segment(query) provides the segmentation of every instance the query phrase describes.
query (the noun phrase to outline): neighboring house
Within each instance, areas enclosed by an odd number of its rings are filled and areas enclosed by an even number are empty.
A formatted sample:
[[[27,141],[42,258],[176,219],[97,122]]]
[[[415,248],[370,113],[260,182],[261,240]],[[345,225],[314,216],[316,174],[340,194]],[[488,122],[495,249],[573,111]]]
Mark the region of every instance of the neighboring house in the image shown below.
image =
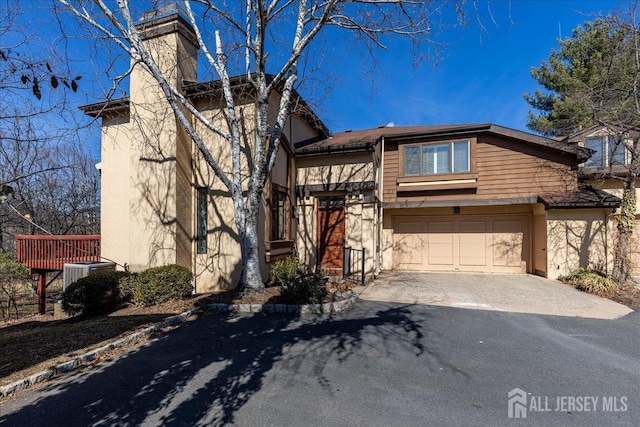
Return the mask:
[[[579,166],[579,179],[587,184],[612,194],[618,197],[622,197],[623,187],[623,181],[626,171],[631,163],[631,153],[619,142],[620,135],[615,135],[610,131],[599,126],[594,126],[583,130],[562,140],[562,142],[587,148],[593,151],[593,155]],[[636,279],[640,280],[640,190],[636,181],[636,222],[631,250],[632,274]],[[616,220],[608,220],[608,232],[611,237],[611,244],[614,244],[613,238],[616,232]],[[609,250],[607,261],[611,265],[611,252]],[[613,213],[610,217],[614,219],[617,213]]]
[[[578,183],[578,165],[589,157],[589,152],[581,148],[530,134],[490,124],[441,126],[389,127],[340,134],[296,150],[296,154],[316,154],[298,166],[298,191],[305,193],[306,229],[320,233],[322,229],[310,221],[322,219],[323,196],[344,194],[345,215],[335,215],[357,225],[347,228],[346,242],[363,241],[373,256],[366,263],[368,273],[386,269],[520,273],[533,273],[553,278],[606,256],[607,243],[605,224],[608,216],[619,203],[619,199],[610,194]],[[347,154],[353,158],[361,152],[359,159],[370,158],[369,168],[363,168],[361,159],[356,168],[368,171],[360,186],[336,192],[338,185],[346,186],[355,173],[338,164],[348,162]],[[301,182],[301,168],[312,168],[316,157],[325,166],[316,173],[313,183]],[[356,195],[363,205],[354,209],[348,206]],[[298,235],[308,244],[319,239]],[[314,195],[317,215],[311,215]],[[312,257],[303,258],[313,264]]]
[[[265,280],[271,263],[290,254],[298,257],[307,269],[340,275],[344,264],[344,248],[364,249],[364,269],[368,278],[384,269],[532,273],[554,278],[579,266],[605,258],[609,243],[606,224],[620,199],[601,190],[579,183],[579,165],[589,158],[589,149],[490,124],[378,128],[332,135],[301,97],[295,93],[292,112],[285,127],[283,142],[263,200],[260,256]],[[84,106],[85,114],[102,118],[101,229],[103,255],[135,270],[172,263],[188,266],[194,272],[197,293],[235,287],[241,275],[241,258],[230,197],[176,121],[156,82],[136,65],[130,75],[130,97]],[[196,83],[196,43],[191,27],[179,14],[166,14],[141,22],[142,36],[164,71],[203,115],[223,121],[219,83]],[[238,96],[238,109],[248,136],[253,130],[254,105],[251,90],[241,77],[232,81]],[[218,137],[200,128],[203,138],[226,170],[231,168],[229,146]]]

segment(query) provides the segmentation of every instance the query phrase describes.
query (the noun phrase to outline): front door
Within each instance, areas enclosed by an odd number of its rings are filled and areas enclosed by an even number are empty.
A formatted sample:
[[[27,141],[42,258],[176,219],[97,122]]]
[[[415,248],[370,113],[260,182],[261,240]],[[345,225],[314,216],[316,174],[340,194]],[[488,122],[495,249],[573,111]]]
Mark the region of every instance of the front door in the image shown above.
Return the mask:
[[[332,275],[341,275],[343,266],[343,252],[345,236],[345,220],[344,199],[338,198],[319,199],[318,218],[318,257],[320,270],[325,273]]]

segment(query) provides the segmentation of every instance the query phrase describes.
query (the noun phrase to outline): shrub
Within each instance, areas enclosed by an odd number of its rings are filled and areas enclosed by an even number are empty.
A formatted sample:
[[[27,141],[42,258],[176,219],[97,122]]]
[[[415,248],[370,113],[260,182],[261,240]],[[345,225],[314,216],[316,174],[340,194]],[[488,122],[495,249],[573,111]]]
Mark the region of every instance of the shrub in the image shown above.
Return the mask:
[[[276,261],[271,267],[270,272],[270,277],[272,282],[277,285],[282,285],[293,281],[300,273],[300,263],[296,258],[289,256],[281,260]]]
[[[150,305],[159,304],[172,299],[186,299],[192,296],[193,292],[192,277],[191,271],[186,267],[175,265],[164,266],[151,268],[141,272],[129,283],[127,291],[131,293],[134,303],[145,305]]]
[[[11,316],[12,308],[15,313],[16,319],[18,318],[18,300],[22,293],[27,286],[30,276],[28,268],[25,265],[18,263],[15,257],[7,253],[0,253],[0,306],[2,313],[2,320],[8,320]]]
[[[295,277],[293,280],[282,283],[280,293],[280,302],[284,304],[305,304],[322,303],[327,293],[325,285],[326,280],[320,273],[315,273],[308,275]]]
[[[577,289],[585,292],[590,293],[603,297],[609,297],[613,295],[617,288],[616,282],[609,278],[600,271],[589,268],[578,268],[566,276],[558,277],[562,282],[567,283],[573,286]]]
[[[130,273],[118,271],[109,271],[105,272],[99,272],[80,279],[66,288],[62,296],[62,307],[64,311],[72,315],[80,314],[89,316],[106,313],[114,311],[123,300],[119,284],[120,280],[128,276]]]
[[[133,296],[135,285],[136,287],[138,273],[128,273],[127,275],[120,278],[119,282],[119,286],[121,294],[123,301],[133,301]]]

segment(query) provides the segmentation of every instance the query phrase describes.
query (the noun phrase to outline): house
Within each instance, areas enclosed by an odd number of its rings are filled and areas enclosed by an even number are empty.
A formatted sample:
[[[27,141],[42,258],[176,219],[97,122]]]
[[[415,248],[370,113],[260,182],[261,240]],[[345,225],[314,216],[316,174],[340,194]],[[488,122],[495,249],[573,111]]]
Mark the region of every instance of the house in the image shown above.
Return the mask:
[[[262,275],[266,280],[270,263],[289,255],[297,256],[306,268],[341,275],[348,247],[360,249],[362,266],[369,277],[385,269],[530,273],[554,278],[590,261],[605,259],[609,244],[608,225],[620,198],[579,181],[579,166],[589,159],[590,151],[577,144],[564,143],[491,124],[378,128],[332,134],[300,96],[295,93],[291,113],[286,123],[280,151],[264,195],[260,218],[260,254]],[[187,266],[194,272],[197,293],[235,287],[242,269],[232,203],[227,192],[178,123],[155,81],[137,65],[130,73],[130,96],[82,107],[85,114],[102,119],[101,230],[103,255],[135,271],[152,266],[175,263]],[[196,38],[188,22],[177,11],[154,16],[139,23],[143,39],[165,73],[202,114],[218,124],[224,120],[218,81],[197,83]],[[247,135],[252,134],[255,107],[250,87],[240,76],[231,82],[237,94],[237,109]],[[230,148],[220,137],[204,129],[197,129],[224,169],[231,166]]]
[[[345,210],[344,215],[332,214],[339,221],[346,217],[345,245],[361,243],[371,255],[366,261],[367,272],[389,269],[518,273],[529,273],[555,278],[579,266],[604,258],[607,250],[607,221],[621,200],[607,192],[579,183],[578,177],[579,165],[589,157],[589,152],[583,148],[491,124],[471,124],[443,126],[386,127],[355,132],[346,132],[296,149],[297,192],[303,195],[297,205],[305,212],[298,236],[299,246],[308,248],[323,235],[324,228],[342,230],[331,222],[324,224],[322,209],[327,198],[341,197],[332,210]],[[323,266],[323,260],[313,259],[313,249],[300,256],[307,264]],[[317,235],[308,236],[302,232],[307,230]],[[357,200],[359,204],[353,208],[349,205]],[[356,177],[360,185],[349,181]],[[324,236],[325,241],[337,240]],[[367,168],[363,162],[370,158]]]
[[[620,198],[623,194],[623,181],[632,160],[631,153],[619,141],[620,135],[600,126],[592,126],[567,137],[561,141],[565,143],[587,148],[593,151],[593,155],[580,165],[578,176],[580,180],[593,187],[603,190]],[[631,274],[640,282],[640,189],[636,180],[636,201],[634,234],[630,251],[632,266]],[[610,236],[615,236],[615,221],[609,221],[609,227],[608,232]],[[627,138],[628,146],[633,146],[628,134],[623,133],[623,138]],[[607,261],[611,262],[611,250],[609,250]],[[610,216],[615,217],[619,213],[615,212]]]

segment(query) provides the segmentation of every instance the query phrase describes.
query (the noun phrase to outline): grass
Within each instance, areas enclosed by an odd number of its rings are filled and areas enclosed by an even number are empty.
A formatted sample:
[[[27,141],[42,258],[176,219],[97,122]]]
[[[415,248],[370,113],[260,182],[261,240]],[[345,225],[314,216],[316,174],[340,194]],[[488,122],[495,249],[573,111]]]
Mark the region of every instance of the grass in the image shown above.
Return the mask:
[[[153,307],[131,307],[116,311],[112,314],[87,318],[71,318],[63,320],[53,320],[52,315],[32,316],[18,321],[6,322],[0,326],[0,385],[4,385],[36,372],[43,370],[119,338],[156,323],[164,319],[192,308],[200,298],[184,301],[173,301]]]

